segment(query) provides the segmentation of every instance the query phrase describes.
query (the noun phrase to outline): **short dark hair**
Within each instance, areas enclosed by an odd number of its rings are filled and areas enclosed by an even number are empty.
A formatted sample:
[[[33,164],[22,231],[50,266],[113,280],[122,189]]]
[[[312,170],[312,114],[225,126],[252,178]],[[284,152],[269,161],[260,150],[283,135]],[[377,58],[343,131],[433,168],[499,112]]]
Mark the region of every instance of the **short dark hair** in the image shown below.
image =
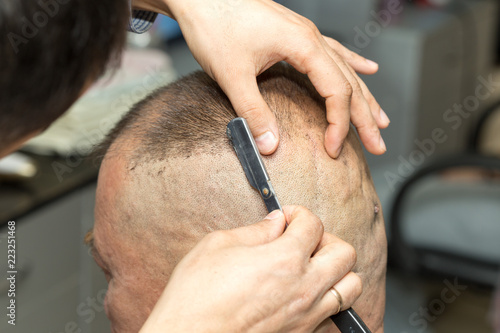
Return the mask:
[[[204,72],[198,71],[157,90],[134,106],[122,119],[110,133],[104,142],[95,150],[93,157],[99,160],[104,157],[112,144],[121,136],[129,136],[135,141],[133,145],[133,161],[160,160],[169,157],[183,155],[187,156],[199,149],[214,149],[227,141],[225,133],[228,122],[237,116],[229,100],[217,83]],[[318,93],[307,77],[285,63],[278,63],[256,78],[261,93],[277,118],[281,135],[287,135],[296,123],[306,121],[312,126],[327,127],[325,101]],[[132,146],[127,144],[117,149],[122,152]],[[300,112],[290,112],[292,105]],[[316,112],[310,106],[315,106]]]
[[[0,140],[2,146],[10,144],[35,131],[44,129],[71,106],[85,87],[102,74],[110,62],[117,66],[126,38],[126,30],[129,14],[128,0],[1,0],[0,5]]]

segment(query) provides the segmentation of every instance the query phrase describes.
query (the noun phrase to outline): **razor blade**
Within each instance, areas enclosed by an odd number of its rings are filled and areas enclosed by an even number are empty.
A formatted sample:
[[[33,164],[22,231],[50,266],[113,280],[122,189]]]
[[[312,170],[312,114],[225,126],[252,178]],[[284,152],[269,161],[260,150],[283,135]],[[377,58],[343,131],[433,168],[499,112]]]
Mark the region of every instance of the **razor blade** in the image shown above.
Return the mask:
[[[269,213],[277,209],[282,210],[281,206],[277,198],[268,174],[247,123],[244,118],[234,118],[227,126],[227,135],[230,140],[250,184],[254,188],[259,192],[266,206]],[[353,309],[350,308],[330,317],[342,333],[372,333],[366,325]]]
[[[240,162],[244,170],[246,176],[251,186],[259,192],[267,208],[268,213],[278,209],[282,210],[281,206],[277,198],[266,169],[247,123],[244,118],[234,118],[227,126],[227,135],[230,140]]]

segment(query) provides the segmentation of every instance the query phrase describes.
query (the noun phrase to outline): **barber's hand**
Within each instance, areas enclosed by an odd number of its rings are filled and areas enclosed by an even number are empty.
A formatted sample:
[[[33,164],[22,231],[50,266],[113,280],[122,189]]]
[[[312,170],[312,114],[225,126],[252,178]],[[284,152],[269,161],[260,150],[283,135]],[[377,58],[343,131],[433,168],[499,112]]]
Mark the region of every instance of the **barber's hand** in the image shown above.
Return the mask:
[[[261,95],[256,82],[256,77],[277,62],[284,60],[301,72],[307,74],[319,93],[326,99],[327,119],[330,124],[326,132],[325,142],[326,150],[331,157],[336,158],[340,153],[342,144],[348,133],[350,119],[356,127],[361,139],[368,151],[374,154],[383,154],[386,148],[378,129],[388,127],[389,120],[364,83],[354,71],[364,74],[374,74],[378,69],[378,65],[352,52],[333,39],[323,36],[312,22],[277,3],[266,0],[136,0],[133,4],[146,9],[155,10],[173,17],[178,21],[184,36],[195,58],[209,75],[216,80],[229,98],[239,116],[246,118],[261,153],[268,154],[274,152],[278,145],[278,131],[276,120]],[[140,2],[153,3],[153,5],[146,6]]]
[[[343,297],[342,311],[349,308],[362,292],[361,279],[351,271],[356,259],[354,248],[335,236],[323,232],[323,226],[319,218],[303,207],[285,206],[284,210],[289,226],[284,233],[285,217],[281,212],[275,211],[259,223],[227,231],[218,231],[208,235],[177,265],[166,288],[141,331],[143,332],[297,332],[327,331],[334,324],[328,321],[329,316],[336,314],[339,306],[337,298],[330,290],[333,286]]]

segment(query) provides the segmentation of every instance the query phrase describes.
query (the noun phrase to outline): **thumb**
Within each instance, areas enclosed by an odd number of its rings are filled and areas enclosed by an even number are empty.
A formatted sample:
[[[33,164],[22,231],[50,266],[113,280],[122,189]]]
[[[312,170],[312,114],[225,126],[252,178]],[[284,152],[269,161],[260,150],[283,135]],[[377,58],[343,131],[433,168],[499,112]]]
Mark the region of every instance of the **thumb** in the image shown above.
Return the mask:
[[[276,118],[263,98],[258,87],[255,75],[240,75],[236,78],[228,78],[228,82],[218,82],[221,87],[228,97],[238,116],[245,118],[254,137],[258,148],[261,154],[268,155],[273,153],[278,146],[279,136]]]
[[[283,234],[285,227],[285,216],[280,210],[276,210],[267,215],[265,219],[257,223],[231,230],[232,233],[238,241],[240,245],[251,246],[255,246],[265,244],[271,242],[279,237]]]

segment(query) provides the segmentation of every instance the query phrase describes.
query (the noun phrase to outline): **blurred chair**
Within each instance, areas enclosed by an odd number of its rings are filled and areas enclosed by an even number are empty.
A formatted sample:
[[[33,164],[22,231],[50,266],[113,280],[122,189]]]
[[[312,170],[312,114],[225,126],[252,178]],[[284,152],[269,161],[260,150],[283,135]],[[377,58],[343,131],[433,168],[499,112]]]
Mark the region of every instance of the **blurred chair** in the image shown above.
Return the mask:
[[[500,102],[483,114],[471,136],[469,152],[438,159],[420,168],[410,176],[400,188],[396,195],[389,214],[390,228],[389,259],[391,264],[411,273],[426,271],[468,280],[479,284],[492,286],[497,283],[500,264],[500,149],[495,151],[487,145],[492,141],[486,139],[486,132],[497,136],[500,126],[496,125],[496,130],[491,128],[491,124],[500,124],[492,119],[500,119]],[[487,146],[488,156],[483,152]],[[495,147],[500,148],[500,140]]]
[[[469,145],[469,150],[476,153],[496,156],[500,159],[500,102],[498,102],[481,114],[476,126],[472,133]]]

